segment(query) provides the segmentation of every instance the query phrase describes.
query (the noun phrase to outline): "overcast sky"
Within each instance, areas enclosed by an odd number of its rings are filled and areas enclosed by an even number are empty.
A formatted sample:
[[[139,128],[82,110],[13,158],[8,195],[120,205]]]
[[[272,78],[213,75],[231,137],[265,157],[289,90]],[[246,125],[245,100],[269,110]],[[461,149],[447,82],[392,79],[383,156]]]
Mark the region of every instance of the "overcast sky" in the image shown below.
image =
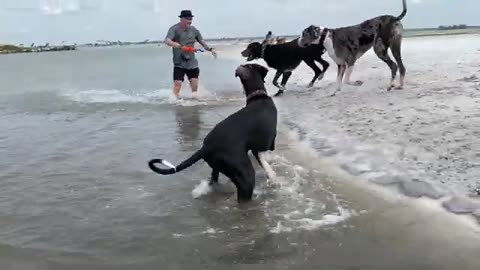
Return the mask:
[[[43,43],[47,41],[58,43],[62,41],[73,42],[91,42],[102,39],[137,41],[147,39],[164,39],[168,27],[179,20],[178,16],[181,9],[191,9],[195,16],[194,23],[200,30],[205,38],[245,36],[260,36],[271,30],[276,34],[298,34],[309,24],[315,24],[332,27],[355,24],[374,16],[385,14],[398,15],[401,11],[401,0],[243,0],[239,1],[227,0],[0,0],[0,43]],[[433,27],[443,24],[457,24],[480,25],[480,0],[408,0],[409,12],[403,22],[406,28]]]

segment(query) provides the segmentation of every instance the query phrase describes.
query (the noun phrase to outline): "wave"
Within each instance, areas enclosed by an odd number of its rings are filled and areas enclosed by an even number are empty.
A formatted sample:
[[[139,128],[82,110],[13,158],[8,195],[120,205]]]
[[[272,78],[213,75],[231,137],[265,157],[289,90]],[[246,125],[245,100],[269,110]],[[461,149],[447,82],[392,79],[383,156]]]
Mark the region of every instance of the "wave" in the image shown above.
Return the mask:
[[[169,98],[171,94],[171,90],[163,89],[156,90],[149,92],[142,93],[132,92],[127,92],[114,89],[109,90],[105,89],[91,89],[93,90],[75,91],[71,91],[61,94],[61,96],[73,101],[81,103],[165,103]]]
[[[213,93],[200,89],[197,95],[193,95],[190,91],[183,94],[181,99],[174,98],[171,89],[141,90],[133,91],[129,91],[113,89],[90,89],[92,90],[68,91],[60,94],[60,96],[74,102],[89,104],[161,104],[167,104],[183,106],[209,105],[217,103],[242,100],[245,98],[239,97],[235,97],[219,96]]]

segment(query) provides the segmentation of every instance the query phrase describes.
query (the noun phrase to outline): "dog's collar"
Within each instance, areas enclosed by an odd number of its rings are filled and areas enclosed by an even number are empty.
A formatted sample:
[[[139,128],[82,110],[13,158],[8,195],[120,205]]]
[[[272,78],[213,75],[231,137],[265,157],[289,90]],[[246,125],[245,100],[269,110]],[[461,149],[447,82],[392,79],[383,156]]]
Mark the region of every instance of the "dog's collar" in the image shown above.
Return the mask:
[[[325,40],[329,30],[328,28],[324,28],[321,34],[319,44],[323,44]]]
[[[247,96],[247,102],[253,98],[259,96],[268,96],[268,94],[265,89],[260,89],[258,90],[257,90],[253,92],[248,95]]]

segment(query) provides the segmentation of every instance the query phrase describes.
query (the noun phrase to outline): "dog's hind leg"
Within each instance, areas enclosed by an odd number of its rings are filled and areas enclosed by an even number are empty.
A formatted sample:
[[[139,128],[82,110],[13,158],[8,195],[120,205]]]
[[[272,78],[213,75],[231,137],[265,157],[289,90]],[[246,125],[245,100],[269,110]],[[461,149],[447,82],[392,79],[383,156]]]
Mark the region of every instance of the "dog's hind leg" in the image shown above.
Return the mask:
[[[222,169],[222,173],[229,177],[235,185],[237,189],[237,199],[239,203],[251,201],[255,184],[255,171],[253,166],[248,155],[246,155],[232,161],[227,161],[228,167],[223,170]]]
[[[394,57],[398,65],[400,74],[400,85],[396,88],[398,89],[402,89],[404,85],[404,80],[406,72],[406,69],[403,63],[401,53],[401,48],[402,38],[400,37],[394,37],[393,42],[392,40],[391,50]]]
[[[281,89],[284,90],[286,89],[286,85],[288,81],[292,74],[292,72],[290,71],[286,72],[284,72],[283,75],[281,83]]]
[[[307,87],[308,88],[312,87],[313,86],[315,82],[319,77],[322,73],[322,72],[318,66],[316,65],[314,60],[304,60],[304,61],[314,72],[314,76],[313,78]]]
[[[253,191],[255,187],[255,172],[253,166],[250,161],[249,159],[248,162],[248,166],[246,163],[245,165],[237,176],[237,199],[239,203],[251,201],[253,195]]]
[[[260,165],[265,171],[269,179],[274,179],[276,176],[276,174],[268,163],[263,156],[264,155],[256,151],[252,151],[253,154],[259,163]]]
[[[272,82],[274,86],[277,86],[275,87],[280,88],[280,85],[278,84],[278,80],[282,74],[282,72],[281,71],[277,71],[274,77]]]
[[[214,169],[213,168],[211,175],[211,177],[209,183],[210,185],[218,183],[219,175],[219,171]]]
[[[223,159],[221,163],[222,165],[220,172],[229,178],[233,182],[237,189],[237,199],[239,203],[250,201],[252,199],[253,191],[255,184],[255,171],[250,159],[248,155],[246,154],[234,159],[231,158],[231,157]]]
[[[389,57],[388,52],[388,46],[386,45],[385,44],[381,38],[377,38],[377,39],[374,46],[374,50],[377,56],[388,65],[391,70],[391,79],[390,86],[386,89],[389,91],[394,87],[394,83],[396,76],[396,75],[398,68],[396,63]]]

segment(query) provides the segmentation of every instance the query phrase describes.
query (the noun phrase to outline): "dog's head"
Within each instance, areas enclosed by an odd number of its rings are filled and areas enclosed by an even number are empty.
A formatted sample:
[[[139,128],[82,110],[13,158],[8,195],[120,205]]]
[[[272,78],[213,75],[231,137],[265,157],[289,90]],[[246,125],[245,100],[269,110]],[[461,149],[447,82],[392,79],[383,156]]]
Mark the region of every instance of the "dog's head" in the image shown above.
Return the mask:
[[[256,59],[261,58],[262,50],[262,44],[258,42],[253,42],[248,45],[246,49],[241,52],[241,54],[242,56],[247,58],[247,61],[251,61]]]
[[[300,38],[298,40],[298,45],[301,47],[305,47],[310,46],[313,44],[317,44],[319,41],[321,36],[322,30],[322,28],[318,26],[314,25],[310,25],[310,26],[304,29],[302,33]]]
[[[248,95],[252,92],[261,89],[265,89],[264,82],[265,84],[265,78],[268,72],[268,69],[261,65],[257,64],[246,64],[238,66],[235,72],[235,77],[239,77],[243,85],[245,94]]]

